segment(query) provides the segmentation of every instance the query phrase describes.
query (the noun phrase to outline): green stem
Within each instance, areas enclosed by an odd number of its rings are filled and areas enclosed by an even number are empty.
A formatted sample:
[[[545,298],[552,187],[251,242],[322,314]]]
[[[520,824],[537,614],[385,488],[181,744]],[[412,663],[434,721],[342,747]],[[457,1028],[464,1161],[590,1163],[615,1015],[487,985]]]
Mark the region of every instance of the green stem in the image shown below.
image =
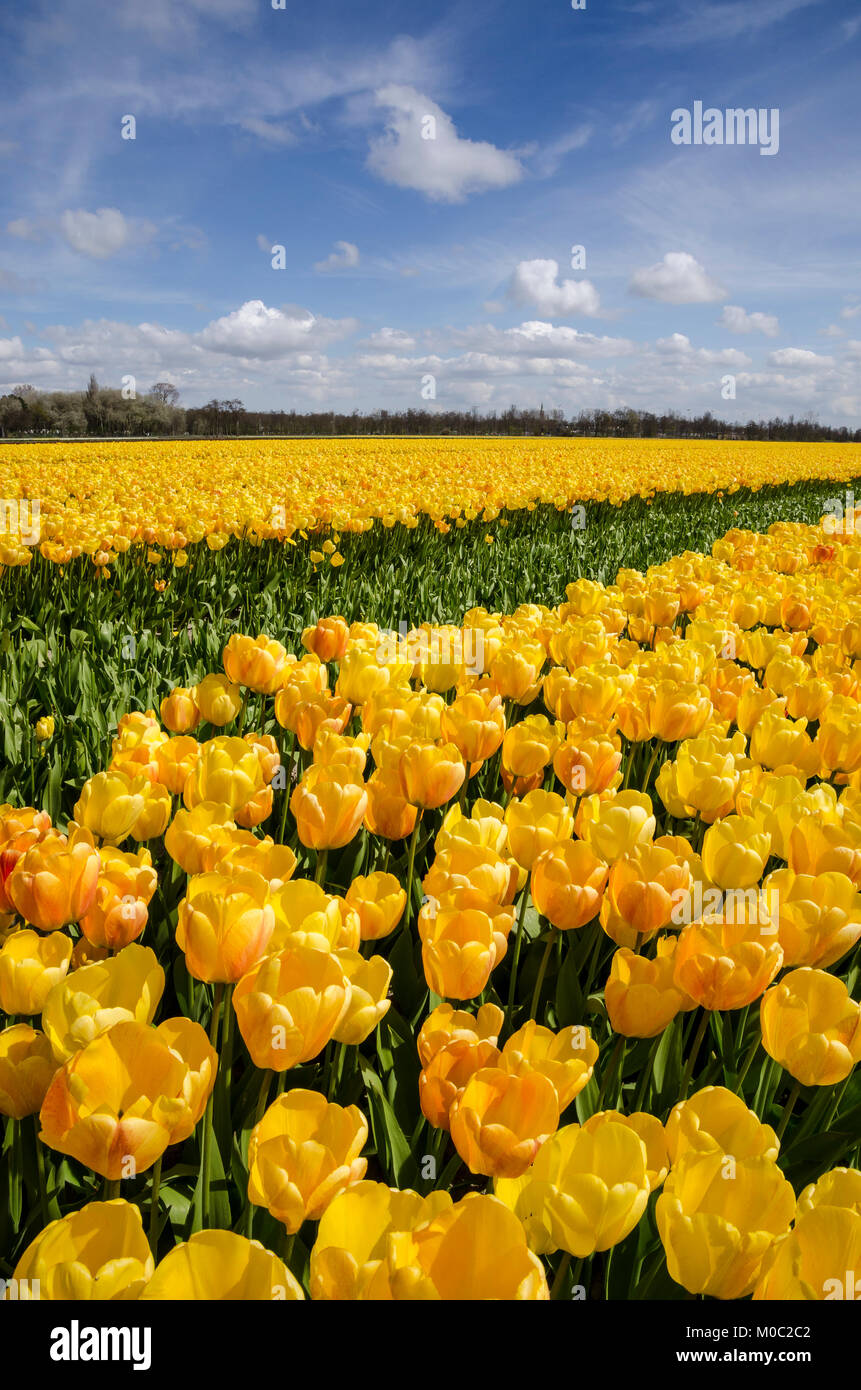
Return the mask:
[[[32,1121],[35,1147],[41,1219],[44,1227],[49,1224],[50,1218],[48,1203],[44,1151],[39,1135],[39,1116],[35,1114],[31,1117]]]
[[[149,1225],[149,1243],[153,1256],[157,1261],[157,1252],[159,1231],[158,1229],[159,1193],[162,1171],[163,1155],[156,1162],[153,1169]]]
[[[623,1034],[618,1034],[607,1067],[604,1073],[595,1106],[595,1113],[599,1113],[604,1098],[609,1088],[610,1081],[614,1077],[626,1044],[627,1040]]]
[[[778,1127],[776,1132],[776,1136],[779,1142],[782,1140],[795,1105],[801,1090],[801,1083],[796,1080],[793,1084]]]
[[[537,1011],[542,987],[550,958],[555,942],[555,932],[551,932],[547,942],[537,977],[530,1008],[530,1018],[537,1020]]]
[[[410,926],[412,903],[412,885],[417,843],[424,809],[420,809],[417,816],[410,842],[407,873],[406,888],[407,898],[404,911],[403,930],[407,930]]]
[[[317,850],[317,861],[315,878],[315,882],[320,886],[325,888],[325,878],[328,856],[328,849]]]
[[[566,1252],[557,1270],[550,1292],[551,1300],[557,1300],[561,1298],[563,1289],[568,1271],[570,1267],[572,1258],[570,1254]]]
[[[702,1015],[694,1039],[691,1051],[683,1074],[680,1088],[679,1099],[683,1100],[687,1098],[688,1091],[700,1048],[709,1024],[709,1011],[702,1009]]]
[[[510,1024],[514,1001],[519,959],[521,950],[523,931],[526,909],[529,898],[529,889],[528,884],[524,888],[521,898],[517,920],[515,942],[509,986],[507,1007]]]

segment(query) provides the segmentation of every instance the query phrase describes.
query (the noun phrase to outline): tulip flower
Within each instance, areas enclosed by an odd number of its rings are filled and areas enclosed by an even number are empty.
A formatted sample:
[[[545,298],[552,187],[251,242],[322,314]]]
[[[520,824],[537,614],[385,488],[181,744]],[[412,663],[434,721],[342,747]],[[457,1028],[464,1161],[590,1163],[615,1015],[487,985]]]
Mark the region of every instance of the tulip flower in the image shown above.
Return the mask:
[[[764,1258],[761,1273],[753,1294],[753,1301],[830,1301],[857,1300],[861,1281],[861,1217],[856,1210],[828,1205],[800,1212],[793,1230],[776,1241]]]
[[[345,1107],[327,1102],[321,1094],[297,1088],[278,1097],[251,1132],[248,1154],[249,1178],[248,1196],[253,1205],[264,1206],[293,1235],[306,1220],[318,1221],[334,1198],[364,1177],[368,1162],[359,1156],[368,1136],[368,1123],[356,1106]]]
[[[682,928],[675,953],[674,985],[708,1010],[726,1010],[743,1008],[762,995],[779,971],[783,960],[783,950],[768,921],[761,921],[758,910],[750,911],[746,909],[708,917]]]
[[[825,971],[803,967],[787,974],[763,995],[760,1011],[763,1046],[768,1054],[782,1066],[802,1085],[833,1085],[846,1079],[861,1057],[861,1006],[852,1000],[843,981]]]
[[[522,1077],[492,1066],[474,1073],[450,1109],[451,1136],[457,1150],[472,1173],[518,1178],[529,1167],[542,1145],[558,1126],[559,1108],[556,1088],[546,1076],[532,1069]]]
[[[647,1176],[651,1192],[656,1191],[665,1181],[670,1165],[665,1128],[657,1117],[647,1112],[634,1112],[626,1116],[615,1109],[595,1113],[583,1123],[583,1129],[593,1134],[603,1125],[609,1123],[626,1125],[641,1139],[646,1151]]]
[[[218,737],[202,745],[198,759],[184,786],[183,797],[186,808],[190,810],[204,802],[214,802],[229,805],[232,814],[247,804],[263,787],[263,776],[259,760],[254,750],[241,738]]]
[[[741,1097],[723,1087],[707,1086],[686,1100],[678,1103],[671,1112],[666,1124],[667,1147],[672,1164],[678,1164],[688,1151],[701,1152],[717,1151],[744,1159],[762,1157],[774,1161],[778,1157],[779,1143],[773,1129],[760,1121],[754,1112],[747,1107]]]
[[[798,1218],[817,1207],[830,1206],[851,1209],[861,1217],[861,1171],[853,1168],[839,1167],[825,1173],[814,1183],[809,1184],[798,1197],[797,1212]]]
[[[506,1040],[498,1066],[519,1076],[525,1076],[531,1071],[546,1076],[552,1083],[557,1094],[558,1107],[560,1116],[590,1081],[599,1053],[598,1047],[587,1028],[580,1026],[568,1026],[557,1033],[530,1020]]]
[[[496,1195],[521,1218],[531,1250],[543,1255],[562,1249],[580,1259],[618,1244],[635,1228],[647,1206],[650,1190],[646,1144],[629,1124],[611,1117],[587,1130],[574,1123],[559,1130],[545,1142],[528,1173],[518,1179],[500,1178],[495,1184]]]
[[[99,772],[85,783],[73,813],[75,822],[108,843],[117,844],[128,836],[144,808],[148,780],[142,776],[130,776],[123,772]]]
[[[406,894],[399,881],[393,874],[377,871],[367,876],[358,876],[353,879],[345,895],[345,900],[358,914],[361,926],[361,937],[363,941],[383,939],[393,932],[401,919],[406,902]]]
[[[187,1138],[203,1114],[214,1081],[217,1058],[200,1026],[188,1020],[176,1020],[155,1029],[136,1022],[118,1022],[76,1053],[58,1070],[41,1105],[41,1139],[53,1149],[74,1158],[112,1182],[144,1171],[159,1159],[169,1145]]]
[[[227,1230],[205,1230],[192,1235],[186,1243],[178,1245],[162,1260],[141,1295],[141,1301],[303,1301],[304,1295],[301,1286],[283,1262],[259,1243]]]
[[[0,1030],[0,1114],[18,1120],[39,1111],[57,1068],[50,1044],[44,1034],[23,1023]]]
[[[605,987],[605,1004],[612,1030],[627,1037],[650,1038],[660,1035],[679,1012],[696,1006],[674,983],[676,939],[670,937],[659,940],[657,954],[653,959],[634,953],[626,947],[619,948],[613,956],[610,974]]]
[[[100,860],[90,833],[71,822],[69,836],[51,834],[29,848],[16,864],[6,883],[6,891],[16,910],[26,922],[41,931],[55,931],[66,925],[79,921],[89,910],[96,895],[100,865]]]
[[[177,945],[184,953],[188,970],[195,978],[211,982],[235,983],[263,956],[274,930],[275,916],[269,897],[269,886],[261,876],[248,870],[202,873],[190,879],[185,898],[180,902],[176,932]]]
[[[528,1248],[521,1224],[505,1205],[494,1197],[471,1193],[421,1226],[414,1228],[409,1239],[388,1242],[387,1281],[395,1301],[436,1299],[446,1301],[548,1301],[549,1292],[544,1272],[539,1260]]]
[[[765,1157],[746,1158],[716,1151],[690,1152],[675,1161],[656,1204],[656,1220],[671,1278],[689,1291],[723,1299],[745,1298],[756,1284],[764,1256],[777,1238],[789,1230],[796,1207],[794,1191],[772,1159]]]
[[[152,1022],[165,987],[165,973],[151,949],[131,944],[111,959],[78,968],[54,986],[47,998],[43,1009],[42,1026],[59,1064],[63,1062],[115,1024],[123,1020],[146,1024]]]
[[[46,936],[31,930],[19,930],[9,937],[0,950],[0,1009],[8,1015],[35,1015],[40,1014],[53,987],[64,978],[69,969],[73,949],[71,940],[57,931]]]
[[[335,662],[343,659],[349,640],[349,627],[341,616],[319,619],[315,626],[304,629],[301,636],[302,645],[310,652],[317,656],[321,662]]]
[[[502,744],[502,766],[513,778],[527,778],[540,774],[552,761],[564,738],[565,726],[560,721],[552,722],[542,715],[531,715],[510,727],[505,734]]]
[[[455,1041],[463,1041],[474,1043],[485,1041],[496,1043],[504,1021],[503,1011],[495,1004],[482,1004],[475,1015],[461,1010],[455,1010],[451,1004],[442,1003],[427,1017],[420,1030],[417,1041],[419,1056],[423,1067],[428,1067],[432,1059],[442,1048]]]
[[[462,907],[435,904],[432,899],[420,912],[418,922],[419,935],[422,941],[422,959],[425,976],[430,988],[441,997],[463,1000],[474,998],[483,991],[492,971],[506,953],[508,936],[514,921],[513,908],[498,906],[486,899],[482,906]]]
[[[216,727],[222,727],[232,722],[238,714],[242,705],[242,695],[240,686],[219,673],[209,673],[195,686],[194,695],[196,703],[204,720]]]
[[[510,852],[524,869],[530,870],[538,856],[561,841],[570,839],[573,834],[574,817],[564,799],[555,793],[536,790],[529,792],[523,799],[510,801],[505,813]]]
[[[148,906],[157,888],[157,877],[149,850],[142,849],[136,853],[124,852],[112,846],[102,846],[98,853],[101,862],[96,895],[91,907],[81,920],[81,929],[91,944],[119,951],[142,934],[148,921]]]
[[[833,871],[816,874],[796,874],[789,868],[770,875],[763,886],[767,891],[776,893],[778,904],[778,938],[784,950],[784,965],[813,966],[825,969],[843,958],[861,937],[861,891],[845,874]]]
[[[180,795],[198,760],[201,745],[190,735],[173,737],[157,747],[154,755],[157,771],[156,780],[173,795]]]
[[[233,1003],[240,1032],[256,1066],[281,1072],[317,1056],[330,1040],[350,1001],[351,986],[336,956],[299,943],[290,943],[283,949],[263,959],[241,978],[234,991]]]
[[[639,844],[652,842],[656,823],[651,801],[648,794],[627,790],[603,798],[596,795],[588,797],[581,802],[575,827],[576,832],[594,853],[609,864],[629,853]]]
[[[365,959],[357,949],[341,948],[335,954],[351,987],[350,997],[347,1006],[332,1035],[336,1042],[358,1046],[370,1036],[390,1008],[391,1002],[388,997],[393,975],[392,966],[378,954]]]
[[[452,1208],[452,1198],[447,1192],[435,1191],[424,1197],[409,1189],[397,1190],[378,1182],[362,1181],[336,1196],[322,1216],[311,1255],[310,1270],[310,1289],[313,1300],[340,1301],[382,1299],[393,1300],[386,1259],[389,1246],[416,1229],[427,1225],[439,1214]]]
[[[364,823],[370,833],[391,841],[404,839],[411,835],[416,823],[418,811],[405,797],[397,769],[377,769],[372,774],[365,786],[367,801]]]
[[[474,1041],[460,1036],[440,1046],[424,1067],[419,1077],[419,1101],[422,1112],[432,1126],[449,1131],[451,1107],[475,1072],[487,1067],[500,1067],[501,1052],[491,1040]]]
[[[189,875],[199,875],[212,870],[224,853],[224,832],[235,828],[231,808],[224,803],[204,802],[197,805],[191,810],[179,809],[167,829],[164,838],[165,848],[176,863]]]
[[[466,769],[460,753],[453,743],[439,745],[431,742],[412,742],[406,748],[399,759],[398,772],[403,797],[413,806],[424,809],[432,809],[446,804],[459,790],[466,776]]]
[[[282,685],[288,669],[288,659],[286,651],[280,643],[261,634],[256,638],[234,633],[224,648],[222,659],[225,672],[230,681],[253,691],[269,695],[274,694]]]
[[[465,762],[470,765],[479,764],[491,757],[498,750],[502,743],[506,725],[501,696],[488,691],[476,691],[465,692],[443,709],[440,726],[441,736],[449,743],[455,746]]]
[[[633,935],[635,945],[637,936],[648,938],[671,923],[674,907],[689,890],[693,880],[688,862],[680,862],[668,847],[647,843],[639,843],[629,852],[614,862],[609,872],[606,900],[608,912],[625,923]]]
[[[703,868],[711,881],[723,889],[743,889],[752,887],[760,881],[767,861],[771,853],[771,838],[754,818],[729,816],[708,828],[703,841],[702,856]]]
[[[333,764],[319,768],[313,766],[304,776],[291,797],[290,808],[296,820],[297,830],[302,844],[317,851],[343,847],[354,839],[360,828],[368,807],[368,796],[361,778],[356,776],[349,767],[341,764]]]
[[[178,736],[189,734],[201,721],[201,711],[197,702],[197,690],[180,687],[176,687],[161,701],[160,710],[161,720],[165,727]]]
[[[14,1277],[17,1281],[39,1282],[39,1299],[51,1301],[133,1301],[138,1299],[154,1271],[154,1262],[144,1230],[140,1208],[131,1202],[116,1199],[108,1202],[91,1202],[48,1225],[27,1247],[15,1268]]]
[[[572,841],[566,840],[539,855],[532,868],[531,881],[531,894],[537,910],[560,930],[578,929],[594,918],[599,911],[609,872],[607,866],[583,840]]]

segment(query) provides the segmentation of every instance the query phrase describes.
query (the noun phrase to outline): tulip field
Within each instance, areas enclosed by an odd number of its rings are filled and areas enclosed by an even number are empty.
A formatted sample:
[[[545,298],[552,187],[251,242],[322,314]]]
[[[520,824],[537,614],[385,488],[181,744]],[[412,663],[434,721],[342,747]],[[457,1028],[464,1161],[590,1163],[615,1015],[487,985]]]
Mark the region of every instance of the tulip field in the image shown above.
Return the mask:
[[[618,440],[366,440],[6,445],[0,464],[0,1298],[55,1300],[781,1300],[857,1300],[861,1285],[861,505],[858,446]]]

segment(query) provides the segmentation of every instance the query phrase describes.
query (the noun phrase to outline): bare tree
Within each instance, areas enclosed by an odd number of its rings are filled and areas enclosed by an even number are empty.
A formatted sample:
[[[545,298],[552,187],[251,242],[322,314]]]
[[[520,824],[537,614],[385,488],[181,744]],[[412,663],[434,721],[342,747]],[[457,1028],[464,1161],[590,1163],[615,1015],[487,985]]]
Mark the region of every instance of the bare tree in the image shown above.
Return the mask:
[[[178,404],[180,394],[177,388],[171,383],[164,381],[159,381],[151,386],[149,394],[159,400],[165,405],[174,406]]]

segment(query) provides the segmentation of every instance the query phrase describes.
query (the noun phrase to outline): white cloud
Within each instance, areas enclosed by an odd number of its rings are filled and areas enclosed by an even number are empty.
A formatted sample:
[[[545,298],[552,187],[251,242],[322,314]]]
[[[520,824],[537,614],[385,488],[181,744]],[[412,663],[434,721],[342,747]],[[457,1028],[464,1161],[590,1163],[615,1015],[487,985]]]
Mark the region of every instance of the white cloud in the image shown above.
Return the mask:
[[[258,249],[268,255],[270,255],[272,251],[273,241],[263,234],[259,234],[256,238],[256,242]]]
[[[229,314],[213,321],[194,337],[194,341],[210,351],[236,356],[265,359],[279,357],[306,347],[313,343],[318,346],[355,330],[355,320],[319,319],[311,313],[295,310],[288,312],[268,307],[260,300],[250,300]]]
[[[15,359],[22,357],[25,351],[22,339],[18,336],[6,339],[0,338],[0,360]]]
[[[779,322],[776,316],[770,315],[760,312],[749,313],[741,306],[726,305],[723,309],[719,324],[727,328],[732,332],[738,334],[747,334],[759,331],[767,336],[777,336],[779,329]]]
[[[565,135],[551,142],[537,153],[535,160],[536,169],[541,177],[548,177],[554,174],[568,154],[585,147],[593,133],[593,126],[589,124],[582,124]]]
[[[361,345],[387,351],[408,351],[414,349],[417,344],[416,338],[402,331],[388,327],[383,327],[364,340]]]
[[[117,208],[101,208],[92,213],[82,209],[68,210],[61,215],[59,225],[60,233],[72,250],[94,259],[108,259],[133,242],[148,241],[155,234],[155,227],[151,223],[127,219]]]
[[[818,354],[811,350],[796,348],[785,348],[770,353],[768,359],[771,364],[780,367],[803,367],[809,369],[820,370],[833,366],[834,361],[832,357]]]
[[[314,270],[322,273],[356,267],[360,261],[360,254],[357,246],[347,241],[342,240],[335,243],[335,249],[325,260],[315,263]]]
[[[680,360],[690,359],[705,363],[741,367],[751,365],[751,358],[737,349],[728,349],[716,350],[701,348],[694,348],[688,336],[677,332],[668,338],[658,339],[655,344],[656,350],[663,354],[672,356]]]
[[[513,273],[509,287],[509,296],[516,304],[532,306],[547,317],[567,317],[579,314],[590,316],[597,314],[601,305],[598,293],[590,281],[559,280],[559,265],[555,259],[536,259],[520,262]]]
[[[42,236],[42,231],[38,223],[25,218],[20,218],[8,222],[6,228],[7,234],[23,240],[34,241],[40,240]]]
[[[831,338],[840,338],[844,336],[844,331],[837,324],[832,324],[824,328],[819,330],[820,335]]]
[[[702,303],[713,302],[725,297],[726,291],[709,276],[702,265],[688,252],[671,252],[666,254],[661,262],[635,272],[629,286],[630,292],[638,296],[675,304]]]
[[[375,92],[376,105],[387,108],[386,133],[371,141],[367,167],[385,182],[416,190],[437,201],[460,202],[469,194],[507,187],[520,181],[524,175],[523,165],[516,156],[484,141],[477,142],[460,137],[452,120],[438,105],[410,86],[391,84]]]
[[[264,143],[276,147],[287,147],[296,143],[297,136],[287,127],[261,118],[245,117],[239,120],[238,124],[242,130],[255,136]]]
[[[844,307],[841,311],[840,317],[847,320],[855,319],[861,312],[861,304],[855,304]]]

